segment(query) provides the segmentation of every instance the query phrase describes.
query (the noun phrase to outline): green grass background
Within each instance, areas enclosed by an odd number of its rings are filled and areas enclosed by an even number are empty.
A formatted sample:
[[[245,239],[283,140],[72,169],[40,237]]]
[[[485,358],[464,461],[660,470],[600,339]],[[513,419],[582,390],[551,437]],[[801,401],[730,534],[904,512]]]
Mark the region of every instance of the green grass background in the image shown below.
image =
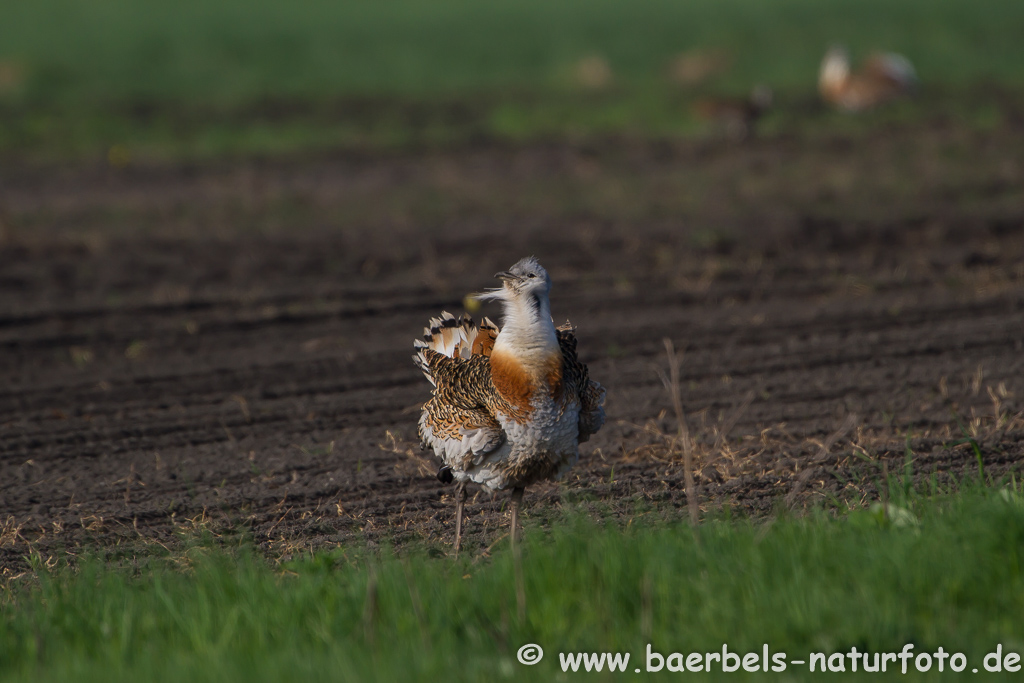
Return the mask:
[[[971,94],[981,83],[1019,90],[1024,81],[1024,3],[1008,0],[524,0],[298,0],[288,3],[265,0],[180,0],[35,0],[0,3],[0,153],[66,158],[105,154],[115,144],[126,145],[139,156],[169,157],[282,152],[330,147],[460,143],[483,136],[517,140],[582,134],[689,135],[696,130],[687,101],[699,93],[746,93],[756,82],[772,85],[784,113],[796,102],[813,102],[818,64],[826,48],[835,41],[848,44],[856,60],[872,49],[896,50],[911,57],[927,92]],[[723,49],[734,58],[732,68],[693,91],[672,86],[665,74],[672,57],[691,49]],[[614,73],[611,89],[599,94],[578,91],[571,76],[573,65],[590,54],[604,57]],[[768,128],[786,129],[785,114]],[[449,112],[454,101],[462,113]]]
[[[759,80],[785,89],[813,84],[822,51],[833,41],[845,41],[856,53],[871,48],[898,50],[911,56],[927,81],[960,84],[982,78],[1021,83],[1022,74],[1020,37],[1024,31],[1024,4],[1010,0],[775,0],[496,0],[484,3],[467,0],[298,0],[286,3],[263,0],[183,0],[173,3],[150,0],[37,0],[0,6],[0,58],[23,66],[26,78],[23,96],[33,100],[67,102],[130,100],[140,98],[236,103],[267,97],[317,98],[356,94],[429,94],[507,87],[537,88],[557,85],[564,66],[588,54],[602,54],[626,83],[638,84],[659,79],[670,57],[696,47],[731,49],[738,62],[728,82],[744,88]]]

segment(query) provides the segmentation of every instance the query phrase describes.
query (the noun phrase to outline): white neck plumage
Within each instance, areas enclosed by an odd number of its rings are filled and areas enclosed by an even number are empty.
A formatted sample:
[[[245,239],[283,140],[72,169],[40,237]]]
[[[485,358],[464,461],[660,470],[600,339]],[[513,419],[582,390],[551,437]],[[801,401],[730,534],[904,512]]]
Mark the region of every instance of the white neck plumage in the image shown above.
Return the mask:
[[[497,296],[503,301],[504,315],[503,325],[496,339],[493,353],[508,354],[516,358],[525,365],[544,364],[554,353],[560,353],[554,325],[551,318],[550,303],[546,292],[528,293],[513,295],[503,291],[501,296]]]

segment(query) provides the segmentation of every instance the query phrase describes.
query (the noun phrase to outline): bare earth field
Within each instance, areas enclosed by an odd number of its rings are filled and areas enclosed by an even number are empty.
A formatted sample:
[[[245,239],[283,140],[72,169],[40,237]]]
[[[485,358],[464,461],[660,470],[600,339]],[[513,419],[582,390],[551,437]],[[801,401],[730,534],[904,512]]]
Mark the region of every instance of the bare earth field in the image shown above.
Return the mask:
[[[627,519],[639,514],[685,515],[683,470],[672,440],[677,427],[660,373],[668,369],[663,338],[683,351],[681,395],[697,445],[700,506],[762,517],[781,507],[796,486],[794,505],[864,505],[878,499],[883,470],[927,488],[978,475],[980,451],[986,478],[1011,475],[1024,453],[1024,119],[1008,115],[995,125],[970,127],[940,118],[921,124],[882,123],[869,133],[755,139],[742,144],[713,140],[655,142],[626,139],[510,145],[497,143],[374,154],[356,152],[195,165],[0,166],[0,566],[7,575],[23,570],[31,553],[44,560],[89,548],[120,546],[129,554],[174,544],[198,531],[247,534],[273,555],[360,541],[451,543],[454,521],[452,490],[435,479],[436,462],[416,444],[416,420],[429,386],[410,361],[412,340],[441,309],[461,313],[464,295],[493,285],[492,273],[535,253],[552,273],[554,316],[576,323],[582,358],[608,390],[606,427],[582,449],[581,461],[566,480],[527,490],[526,531],[569,503]],[[506,531],[505,498],[480,495],[469,504],[468,549],[480,553]]]

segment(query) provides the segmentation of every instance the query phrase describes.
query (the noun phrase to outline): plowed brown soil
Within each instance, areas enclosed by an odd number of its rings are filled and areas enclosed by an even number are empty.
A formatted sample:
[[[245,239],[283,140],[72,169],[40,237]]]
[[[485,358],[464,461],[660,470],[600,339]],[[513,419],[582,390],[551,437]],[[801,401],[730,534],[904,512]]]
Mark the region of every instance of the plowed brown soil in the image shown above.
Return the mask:
[[[415,423],[429,386],[410,361],[412,340],[432,314],[463,311],[463,296],[491,285],[491,275],[526,254],[536,254],[552,273],[554,316],[575,322],[583,358],[608,390],[607,423],[566,481],[527,491],[526,525],[541,524],[563,505],[584,505],[627,517],[644,510],[683,517],[686,501],[671,401],[660,376],[667,368],[665,337],[683,353],[681,395],[696,445],[700,507],[709,513],[724,505],[755,515],[770,513],[798,485],[797,506],[877,501],[884,470],[928,488],[978,474],[977,444],[986,477],[1003,477],[1020,466],[1024,442],[1024,127],[1009,124],[978,130],[944,120],[925,124],[888,125],[851,137],[655,143],[621,139],[575,144],[505,145],[186,166],[4,167],[0,265],[0,565],[15,572],[32,552],[46,558],[98,545],[172,544],[188,532],[244,530],[273,554],[366,540],[451,542],[454,515],[450,488],[434,479],[435,461],[415,444]],[[474,553],[498,539],[507,524],[502,498],[477,497],[469,506],[468,546]]]

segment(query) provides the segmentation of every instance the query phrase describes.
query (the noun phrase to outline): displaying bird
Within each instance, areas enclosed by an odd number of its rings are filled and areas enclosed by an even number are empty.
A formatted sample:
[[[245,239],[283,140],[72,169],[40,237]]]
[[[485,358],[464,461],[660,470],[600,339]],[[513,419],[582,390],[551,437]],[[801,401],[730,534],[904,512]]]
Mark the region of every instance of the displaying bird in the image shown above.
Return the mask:
[[[578,460],[578,444],[585,441],[603,425],[605,388],[589,379],[588,368],[577,359],[574,328],[568,324],[556,328],[551,319],[549,296],[551,281],[547,272],[534,257],[526,257],[496,276],[503,284],[476,297],[501,301],[504,314],[502,329],[485,317],[478,327],[467,314],[458,319],[446,312],[431,320],[422,340],[414,340],[414,360],[434,387],[432,397],[424,405],[418,426],[422,448],[430,447],[443,463],[436,476],[444,483],[457,482],[455,554],[460,550],[466,485],[473,482],[490,491],[511,490],[511,541],[515,548],[519,507],[525,488],[536,482],[560,477]]]
[[[833,46],[826,54],[822,62],[819,74],[819,92],[825,101],[841,109],[852,112],[865,110],[909,93],[917,84],[916,72],[910,62],[901,55],[893,53],[875,53],[867,58],[859,71],[851,72],[849,56],[842,46]]]

